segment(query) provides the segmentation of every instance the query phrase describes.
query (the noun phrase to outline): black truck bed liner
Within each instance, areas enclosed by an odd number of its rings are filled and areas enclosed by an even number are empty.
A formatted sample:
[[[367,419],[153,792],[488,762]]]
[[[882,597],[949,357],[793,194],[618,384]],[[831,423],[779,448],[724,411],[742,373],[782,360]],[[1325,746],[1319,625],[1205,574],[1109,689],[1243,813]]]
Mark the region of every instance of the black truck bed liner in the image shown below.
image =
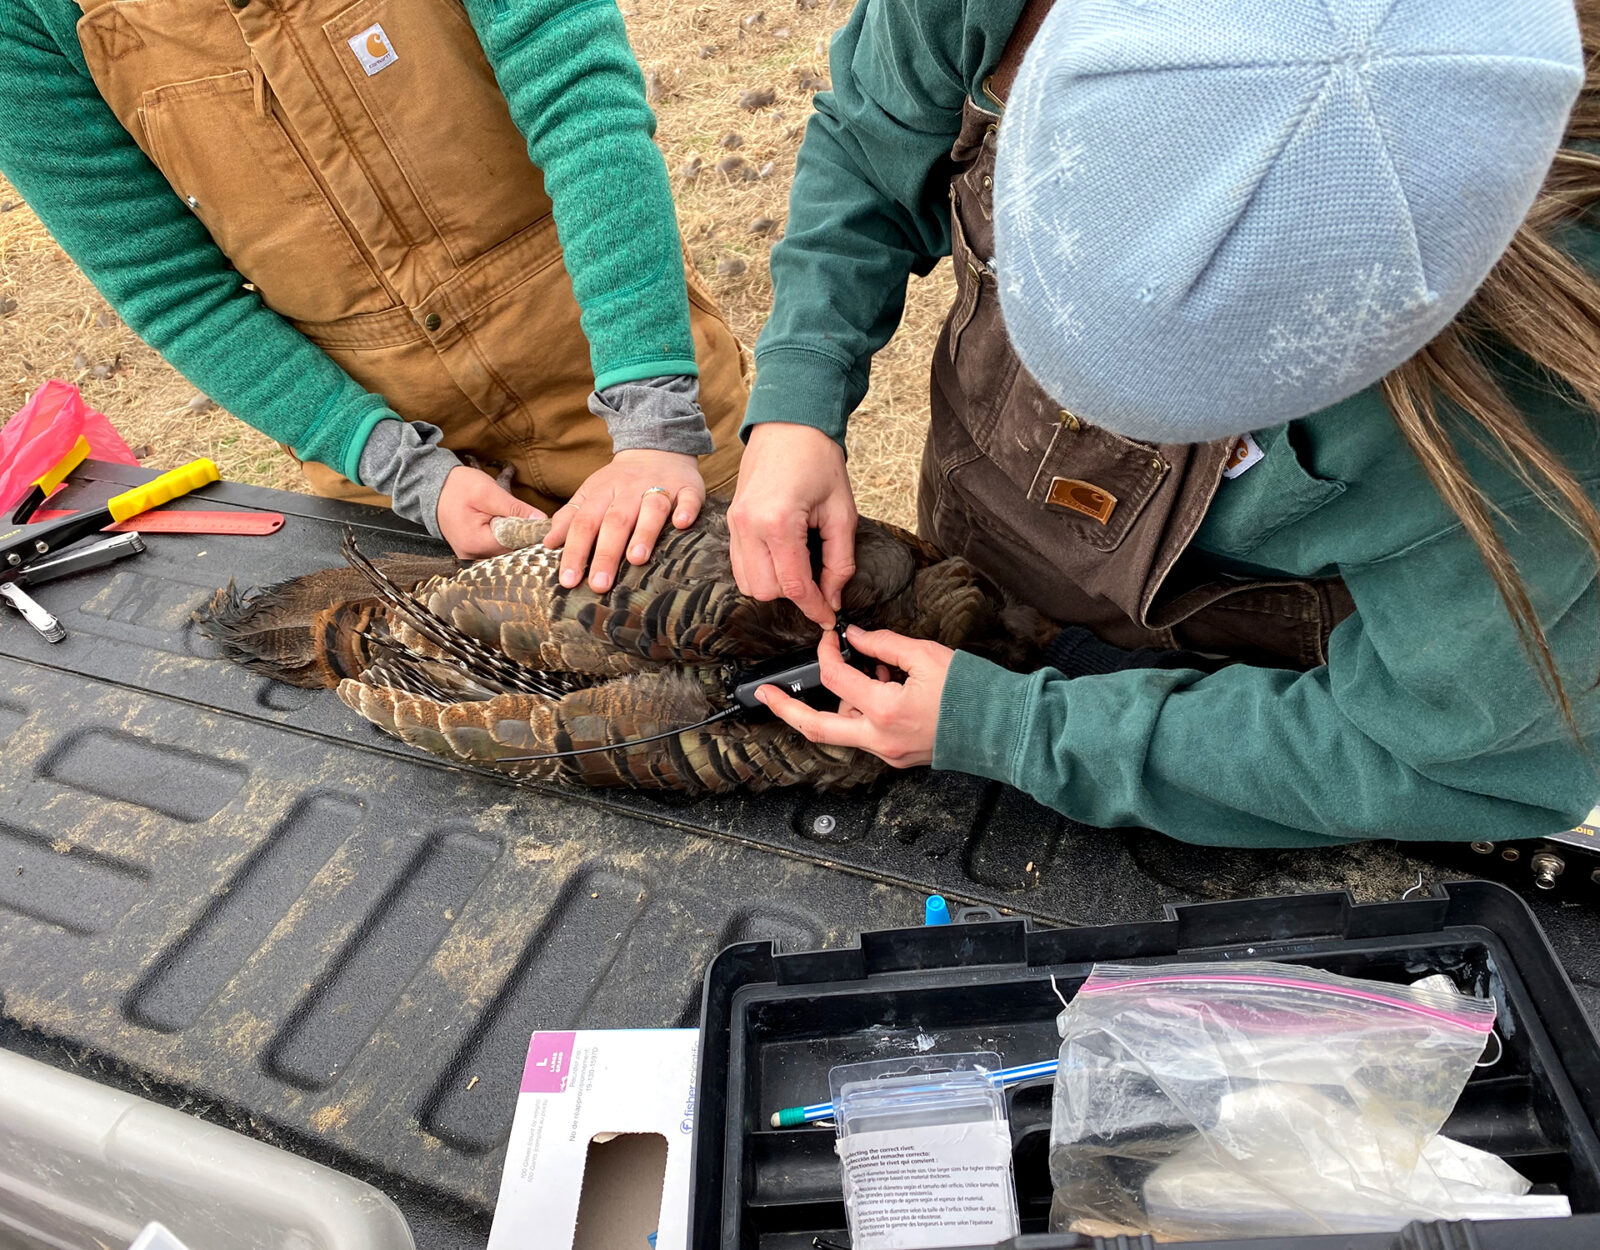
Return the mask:
[[[488,1228],[526,1042],[532,1030],[696,1024],[702,974],[716,951],[733,942],[772,938],[788,950],[849,943],[856,932],[919,923],[926,892],[1067,924],[1150,921],[1166,902],[1338,889],[1372,900],[1466,874],[1383,843],[1318,852],[1245,853],[1186,847],[1149,833],[1085,831],[1004,787],[957,775],[914,773],[867,794],[734,796],[694,802],[517,785],[491,775],[458,771],[382,736],[327,693],[284,687],[216,659],[188,615],[230,576],[259,585],[336,563],[343,526],[354,526],[367,552],[435,550],[426,536],[386,512],[225,483],[180,506],[283,511],[287,524],[272,537],[153,535],[143,556],[36,590],[69,634],[51,647],[6,610],[0,630],[0,1043],[158,1097],[364,1176],[400,1200],[423,1246],[480,1246]],[[1572,894],[1531,899],[1592,1017],[1600,1019],[1600,916]],[[82,506],[150,474],[93,463],[78,471],[64,506]]]

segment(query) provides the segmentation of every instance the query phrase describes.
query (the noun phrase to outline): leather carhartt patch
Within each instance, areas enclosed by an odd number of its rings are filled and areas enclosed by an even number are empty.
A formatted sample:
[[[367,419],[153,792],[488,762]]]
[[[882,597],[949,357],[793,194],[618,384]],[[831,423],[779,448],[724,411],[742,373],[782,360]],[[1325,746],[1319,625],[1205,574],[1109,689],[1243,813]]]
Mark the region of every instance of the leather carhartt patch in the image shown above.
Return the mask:
[[[1102,524],[1108,523],[1117,505],[1117,498],[1103,489],[1081,480],[1056,477],[1052,481],[1045,499],[1048,504],[1073,511],[1089,517]]]

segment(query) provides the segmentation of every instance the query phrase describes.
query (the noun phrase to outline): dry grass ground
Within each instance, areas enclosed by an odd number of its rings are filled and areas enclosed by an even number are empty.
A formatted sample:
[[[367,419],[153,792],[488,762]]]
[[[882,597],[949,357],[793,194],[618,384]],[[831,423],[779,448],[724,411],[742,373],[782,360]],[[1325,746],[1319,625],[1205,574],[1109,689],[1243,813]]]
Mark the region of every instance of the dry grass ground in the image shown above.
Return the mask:
[[[763,10],[725,0],[696,4],[681,0],[620,0],[659,118],[658,138],[671,173],[680,220],[697,266],[717,294],[731,325],[744,341],[752,344],[772,302],[767,254],[783,232],[796,153],[815,89],[827,80],[826,40],[849,13],[849,4],[826,0],[784,0]],[[108,414],[133,447],[150,446],[149,464],[163,468],[209,454],[229,479],[300,490],[300,474],[271,441],[215,407],[206,412],[194,389],[129,331],[59,249],[16,193],[0,179],[0,246],[0,369],[0,419],[14,411],[39,384],[52,377],[74,381],[91,404]],[[851,470],[863,512],[908,525],[914,520],[916,464],[927,419],[927,361],[952,291],[947,262],[931,278],[912,281],[905,326],[874,364],[872,389],[851,427]],[[772,98],[754,108],[741,107],[741,94]]]

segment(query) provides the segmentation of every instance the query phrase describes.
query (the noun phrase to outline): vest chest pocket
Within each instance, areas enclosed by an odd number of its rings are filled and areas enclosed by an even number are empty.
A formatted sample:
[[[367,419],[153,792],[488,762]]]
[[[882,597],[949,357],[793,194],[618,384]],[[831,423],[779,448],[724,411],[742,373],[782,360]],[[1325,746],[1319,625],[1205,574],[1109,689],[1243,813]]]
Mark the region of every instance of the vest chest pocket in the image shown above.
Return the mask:
[[[393,160],[454,263],[463,266],[552,213],[541,172],[532,164],[526,140],[516,126],[477,35],[458,0],[359,0],[321,28],[330,48],[385,154],[373,154],[368,164],[378,168],[385,158]]]
[[[1107,553],[1118,547],[1172,468],[1158,449],[1087,424],[1063,411],[1028,486],[1028,500],[1058,523],[1073,528],[1092,548]]]
[[[959,290],[946,335],[960,397],[955,413],[974,444],[1018,487],[1015,499],[986,501],[1017,533],[1030,535],[1042,551],[1059,541],[1065,530],[1079,535],[1092,549],[1107,553],[1118,547],[1170,469],[1158,449],[1086,424],[1058,406],[1021,366],[1004,327],[994,275],[985,261],[972,251],[961,218],[961,198],[952,191],[952,258]]]
[[[153,88],[143,93],[138,112],[148,154],[243,277],[254,284],[269,307],[295,321],[328,321],[387,308],[393,301],[359,251],[276,117],[258,108],[251,74],[238,72]]]

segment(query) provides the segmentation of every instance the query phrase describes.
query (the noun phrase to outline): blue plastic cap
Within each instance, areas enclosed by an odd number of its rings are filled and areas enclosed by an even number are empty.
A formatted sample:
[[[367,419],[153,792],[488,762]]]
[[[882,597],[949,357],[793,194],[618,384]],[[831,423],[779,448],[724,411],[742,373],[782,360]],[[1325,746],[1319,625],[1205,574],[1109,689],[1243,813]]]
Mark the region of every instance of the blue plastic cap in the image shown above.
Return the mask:
[[[948,904],[942,896],[935,894],[927,897],[925,905],[925,925],[931,926],[952,924],[952,920]]]

